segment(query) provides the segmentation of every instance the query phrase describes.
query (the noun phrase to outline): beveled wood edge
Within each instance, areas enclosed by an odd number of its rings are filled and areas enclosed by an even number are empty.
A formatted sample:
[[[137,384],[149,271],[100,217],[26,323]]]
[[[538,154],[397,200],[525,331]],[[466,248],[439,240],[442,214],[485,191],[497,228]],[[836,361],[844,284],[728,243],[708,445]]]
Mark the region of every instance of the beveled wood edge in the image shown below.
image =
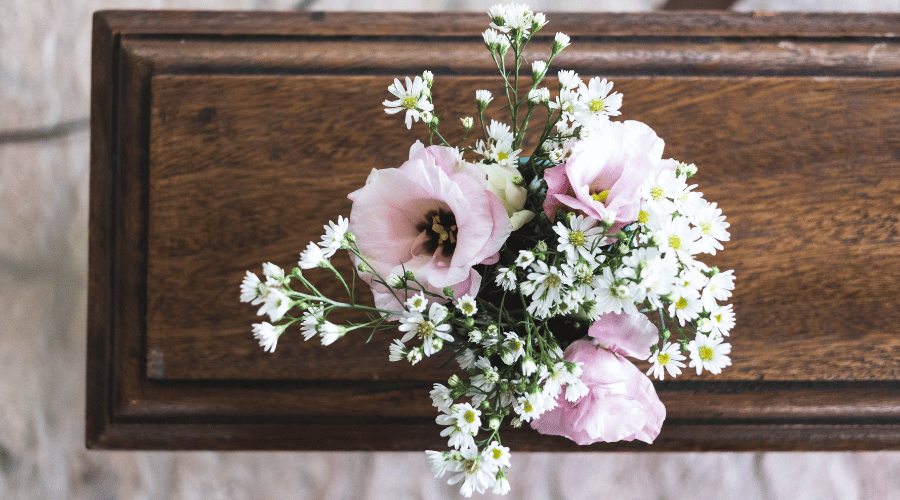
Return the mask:
[[[349,427],[306,423],[296,424],[215,424],[159,423],[138,411],[129,422],[129,405],[159,402],[126,398],[153,392],[140,364],[142,344],[139,328],[114,342],[115,325],[121,325],[123,309],[140,308],[140,295],[120,295],[120,267],[140,265],[140,248],[131,247],[131,261],[120,261],[124,247],[121,233],[140,239],[133,231],[141,227],[141,220],[119,221],[122,159],[118,148],[125,128],[118,109],[126,76],[142,85],[129,89],[140,98],[149,99],[149,79],[153,67],[145,61],[132,61],[140,71],[127,76],[122,71],[120,36],[123,32],[135,33],[146,27],[153,34],[153,27],[119,12],[101,12],[94,15],[91,139],[91,172],[88,339],[87,368],[86,445],[91,448],[174,449],[421,449],[421,443],[435,440],[435,424],[422,425],[420,431],[412,432],[410,424],[402,426],[390,438],[385,425],[350,425],[366,442],[354,441],[353,447],[346,448]],[[798,419],[769,424],[758,420],[704,425],[668,423],[653,450],[678,450],[875,449],[900,448],[900,424],[837,425],[824,419],[821,424],[802,422]],[[637,444],[623,443],[580,448],[563,439],[540,436],[524,429],[528,437],[521,440],[520,449],[573,451],[632,449]],[[140,134],[145,105],[132,110],[130,134]],[[231,14],[213,12],[210,19],[222,24]],[[139,192],[125,194],[140,203],[141,186],[130,186]],[[303,436],[318,436],[316,444],[304,444]],[[266,19],[251,15],[250,28]],[[732,382],[734,391],[753,382]],[[176,13],[181,22],[192,19]],[[147,12],[140,12],[140,19],[146,19]],[[893,16],[892,22],[900,21],[900,16]],[[462,16],[464,24],[470,22],[468,17]],[[204,33],[202,28],[191,33]]]
[[[362,35],[406,36],[422,34],[422,22],[436,22],[428,28],[431,36],[479,36],[487,27],[489,20],[486,13],[478,12],[459,13],[449,12],[260,12],[107,10],[95,12],[95,16],[103,17],[117,34],[179,35],[184,34],[221,36],[250,35],[292,36],[299,35],[348,37]],[[573,37],[624,36],[696,36],[696,29],[702,29],[706,37],[874,37],[897,38],[900,33],[900,14],[840,13],[727,12],[715,11],[680,11],[675,12],[617,13],[546,13],[550,24],[538,36],[551,37],[559,30]]]
[[[361,424],[321,423],[261,424],[249,422],[237,424],[179,423],[114,423],[107,428],[107,432],[87,444],[90,449],[182,450],[387,451],[423,451],[427,449],[446,450],[446,439],[439,436],[440,426],[434,423],[404,424]],[[900,425],[810,425],[780,424],[751,426],[741,425],[664,425],[655,443],[632,442],[598,443],[583,447],[563,437],[538,434],[529,428],[503,429],[504,444],[516,451],[559,452],[634,451],[650,452],[673,451],[864,451],[900,449]]]

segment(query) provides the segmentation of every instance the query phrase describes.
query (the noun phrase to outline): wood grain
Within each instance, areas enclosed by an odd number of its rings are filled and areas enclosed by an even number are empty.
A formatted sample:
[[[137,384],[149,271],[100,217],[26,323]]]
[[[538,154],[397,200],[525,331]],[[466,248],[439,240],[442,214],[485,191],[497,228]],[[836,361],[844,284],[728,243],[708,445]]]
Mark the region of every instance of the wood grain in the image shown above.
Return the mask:
[[[92,447],[250,449],[417,449],[440,446],[428,393],[432,382],[446,379],[453,369],[434,370],[442,360],[429,360],[413,367],[386,361],[391,335],[347,338],[330,347],[303,342],[298,330],[287,331],[274,354],[262,352],[249,333],[256,309],[237,301],[244,270],[258,272],[266,260],[291,268],[308,241],[318,239],[322,225],[351,209],[346,194],[362,185],[370,169],[400,165],[422,129],[409,131],[379,106],[392,79],[429,69],[435,72],[435,102],[452,136],[476,89],[498,87],[479,41],[484,19],[467,15],[399,15],[390,28],[374,15],[108,12],[95,16],[93,101],[87,441]],[[558,17],[556,28],[579,38],[558,64],[588,76],[610,76],[624,96],[623,118],[645,121],[666,141],[666,156],[698,164],[697,188],[722,208],[732,227],[725,251],[704,261],[736,272],[733,365],[718,377],[686,375],[656,384],[669,415],[662,435],[652,448],[623,442],[590,449],[885,449],[900,444],[900,362],[897,353],[900,181],[900,47],[894,38],[900,16],[656,14]],[[574,444],[523,429],[509,434],[516,449],[574,450]]]

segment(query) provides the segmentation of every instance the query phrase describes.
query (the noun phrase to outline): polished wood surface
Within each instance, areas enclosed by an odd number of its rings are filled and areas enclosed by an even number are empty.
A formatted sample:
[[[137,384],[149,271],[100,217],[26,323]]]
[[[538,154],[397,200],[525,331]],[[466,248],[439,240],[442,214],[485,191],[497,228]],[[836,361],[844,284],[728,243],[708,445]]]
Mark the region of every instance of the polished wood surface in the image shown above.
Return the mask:
[[[414,366],[387,362],[390,335],[348,337],[329,347],[303,341],[298,329],[287,330],[274,354],[264,353],[249,333],[256,309],[237,301],[244,270],[260,273],[263,261],[293,267],[307,241],[318,240],[323,225],[351,209],[346,194],[363,184],[370,169],[400,166],[415,139],[428,139],[421,125],[410,130],[380,107],[394,78],[433,70],[435,103],[451,136],[478,88],[500,91],[480,38],[486,16],[465,14],[432,15],[103,12],[94,17],[87,443],[91,447],[190,449],[442,449],[427,390],[454,372],[432,359]],[[573,44],[553,66],[611,79],[624,95],[623,118],[645,121],[667,142],[664,156],[698,164],[697,189],[719,204],[730,223],[731,241],[707,263],[736,271],[732,365],[719,376],[686,374],[676,380],[655,383],[669,415],[656,444],[599,444],[590,449],[700,450],[897,448],[900,442],[900,346],[895,327],[900,318],[898,214],[900,210],[900,48],[896,36],[900,15],[603,14],[547,14],[552,25],[532,45],[548,46],[556,29],[572,36]],[[522,429],[503,434],[516,449],[575,450],[574,443]]]

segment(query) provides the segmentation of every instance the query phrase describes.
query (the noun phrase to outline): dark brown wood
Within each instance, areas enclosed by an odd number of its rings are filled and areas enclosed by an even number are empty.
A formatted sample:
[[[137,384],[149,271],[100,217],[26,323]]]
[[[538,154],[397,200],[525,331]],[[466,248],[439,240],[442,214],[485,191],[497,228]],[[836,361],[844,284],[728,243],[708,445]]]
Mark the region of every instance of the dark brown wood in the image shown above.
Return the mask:
[[[686,10],[729,10],[735,2],[735,0],[667,0],[660,9],[665,11]]]
[[[102,12],[94,16],[87,444],[99,448],[208,449],[415,449],[442,447],[427,390],[453,372],[433,359],[412,367],[386,360],[391,335],[348,337],[329,347],[303,342],[298,330],[287,331],[274,354],[262,352],[249,333],[256,309],[238,301],[241,276],[268,261],[292,268],[306,242],[317,239],[324,224],[351,209],[346,194],[362,185],[370,169],[399,166],[415,139],[427,139],[420,128],[409,131],[379,106],[394,78],[430,69],[436,74],[435,101],[450,130],[471,107],[474,89],[498,87],[490,62],[479,43],[486,16],[462,14],[306,14],[162,12]],[[624,443],[588,447],[606,450],[890,449],[900,444],[900,347],[894,327],[900,320],[900,230],[896,213],[900,213],[900,46],[895,38],[900,16],[691,14],[548,15],[554,31],[533,43],[547,45],[555,30],[568,32],[576,43],[554,62],[588,76],[612,77],[625,96],[622,118],[646,121],[666,142],[666,156],[698,164],[697,188],[722,208],[732,228],[725,252],[704,261],[736,272],[733,365],[717,377],[686,375],[656,385],[669,414],[662,434],[653,446]],[[574,443],[521,429],[504,438],[518,450],[576,450]]]

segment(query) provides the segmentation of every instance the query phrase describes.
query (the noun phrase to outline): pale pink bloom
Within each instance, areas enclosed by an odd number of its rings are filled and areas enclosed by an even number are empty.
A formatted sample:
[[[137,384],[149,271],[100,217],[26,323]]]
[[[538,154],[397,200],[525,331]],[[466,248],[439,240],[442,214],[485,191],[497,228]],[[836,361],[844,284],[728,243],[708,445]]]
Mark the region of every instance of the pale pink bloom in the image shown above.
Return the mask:
[[[610,121],[593,130],[588,138],[579,141],[573,146],[571,155],[566,163],[546,170],[544,176],[548,186],[548,193],[543,204],[544,212],[553,220],[558,207],[581,213],[598,220],[613,222],[614,232],[637,219],[641,203],[640,186],[649,175],[664,169],[676,170],[678,162],[672,159],[662,160],[664,143],[648,125],[636,121],[614,122]]]
[[[483,173],[474,165],[464,162],[457,149],[438,146],[425,147],[418,141],[411,147],[409,160],[399,167],[372,171],[364,187],[349,194],[353,204],[349,220],[360,252],[376,272],[383,277],[392,274],[403,275],[404,271],[411,271],[427,291],[442,295],[444,287],[451,286],[456,297],[476,294],[482,278],[471,266],[497,262],[499,250],[510,234],[509,217],[500,200],[490,191]],[[408,291],[397,291],[400,304],[385,286],[373,281],[373,273],[361,272],[360,276],[372,286],[376,308],[400,311]]]
[[[649,378],[622,355],[639,356],[645,353],[649,355],[649,347],[653,340],[650,330],[644,322],[650,323],[643,315],[605,314],[589,330],[596,340],[577,340],[566,349],[564,357],[567,361],[584,363],[581,380],[588,388],[588,393],[574,403],[558,395],[556,408],[545,413],[531,423],[532,427],[543,434],[562,435],[581,445],[602,441],[608,442],[640,440],[650,444],[658,435],[665,417],[665,407],[659,399]]]

